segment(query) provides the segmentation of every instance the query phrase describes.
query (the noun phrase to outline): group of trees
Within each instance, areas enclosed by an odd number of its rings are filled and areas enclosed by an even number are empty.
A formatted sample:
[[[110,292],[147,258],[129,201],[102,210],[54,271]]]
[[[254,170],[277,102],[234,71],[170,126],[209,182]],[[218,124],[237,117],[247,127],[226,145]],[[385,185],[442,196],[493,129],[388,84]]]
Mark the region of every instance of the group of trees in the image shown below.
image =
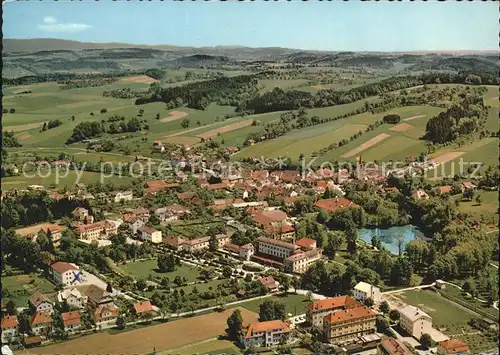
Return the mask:
[[[13,131],[2,131],[2,147],[5,148],[16,147],[20,147],[22,146],[19,142]]]
[[[59,81],[58,82],[60,89],[66,90],[79,88],[92,87],[98,87],[110,84],[116,81],[116,79],[109,77],[107,78],[101,78],[79,79],[73,79],[69,80]]]
[[[139,98],[144,96],[147,95],[147,91],[137,91],[133,90],[130,88],[122,88],[118,89],[114,89],[109,91],[104,91],[103,94],[104,97],[111,97],[119,99],[126,99]]]
[[[58,119],[54,120],[51,120],[47,122],[44,122],[42,127],[42,131],[46,131],[47,129],[51,129],[59,126],[62,125],[62,121],[61,121]]]
[[[72,135],[67,139],[67,144],[69,144],[81,141],[98,137],[105,131],[102,123],[95,121],[89,122],[82,122],[77,125],[73,130]]]

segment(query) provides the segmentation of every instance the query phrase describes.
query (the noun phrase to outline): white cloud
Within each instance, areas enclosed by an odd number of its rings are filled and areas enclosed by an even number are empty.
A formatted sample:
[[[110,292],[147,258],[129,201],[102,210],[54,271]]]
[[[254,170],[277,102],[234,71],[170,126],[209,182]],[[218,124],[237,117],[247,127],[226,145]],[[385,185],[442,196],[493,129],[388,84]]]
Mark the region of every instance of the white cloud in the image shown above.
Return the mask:
[[[83,31],[92,28],[92,26],[87,24],[77,23],[59,23],[54,17],[50,16],[46,16],[43,20],[43,24],[39,25],[38,27],[41,31],[53,33],[71,33]]]
[[[45,16],[43,20],[44,24],[55,24],[57,21],[54,17],[50,16]]]

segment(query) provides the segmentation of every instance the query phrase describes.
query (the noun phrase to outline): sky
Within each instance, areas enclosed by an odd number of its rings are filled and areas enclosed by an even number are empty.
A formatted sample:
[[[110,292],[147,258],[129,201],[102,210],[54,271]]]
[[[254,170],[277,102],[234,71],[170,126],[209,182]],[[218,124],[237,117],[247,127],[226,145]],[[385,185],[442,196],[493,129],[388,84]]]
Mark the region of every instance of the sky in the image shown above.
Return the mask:
[[[39,1],[13,2],[7,1],[3,6],[3,38],[56,38],[89,42],[117,42],[154,45],[163,44],[186,46],[218,46],[280,47],[315,50],[350,51],[474,50],[498,50],[499,19],[499,3],[475,1],[381,2],[339,1],[325,2],[313,1],[267,2],[263,1],[241,2],[229,1],[139,2],[85,1],[79,2]]]

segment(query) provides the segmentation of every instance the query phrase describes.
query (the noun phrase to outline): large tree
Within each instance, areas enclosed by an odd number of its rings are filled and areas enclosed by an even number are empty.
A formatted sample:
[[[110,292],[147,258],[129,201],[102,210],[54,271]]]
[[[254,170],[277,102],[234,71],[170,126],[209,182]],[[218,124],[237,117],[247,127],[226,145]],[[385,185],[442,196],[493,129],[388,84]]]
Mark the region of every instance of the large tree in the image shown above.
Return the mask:
[[[285,305],[279,302],[271,300],[266,300],[260,304],[259,309],[259,321],[280,320],[278,319],[284,320],[286,317]]]
[[[241,339],[242,333],[243,321],[241,313],[239,309],[237,309],[228,317],[227,322],[228,327],[227,329],[227,333],[230,340],[235,341],[240,341]]]

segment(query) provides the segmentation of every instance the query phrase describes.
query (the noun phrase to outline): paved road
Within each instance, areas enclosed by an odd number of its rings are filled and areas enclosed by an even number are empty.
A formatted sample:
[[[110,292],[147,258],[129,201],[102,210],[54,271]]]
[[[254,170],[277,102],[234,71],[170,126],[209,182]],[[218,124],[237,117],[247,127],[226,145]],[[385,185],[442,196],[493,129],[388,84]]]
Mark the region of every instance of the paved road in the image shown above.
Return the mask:
[[[417,286],[408,288],[394,290],[383,292],[381,292],[382,295],[386,295],[391,294],[403,292],[418,289],[423,289],[435,286],[435,282],[430,284]]]

